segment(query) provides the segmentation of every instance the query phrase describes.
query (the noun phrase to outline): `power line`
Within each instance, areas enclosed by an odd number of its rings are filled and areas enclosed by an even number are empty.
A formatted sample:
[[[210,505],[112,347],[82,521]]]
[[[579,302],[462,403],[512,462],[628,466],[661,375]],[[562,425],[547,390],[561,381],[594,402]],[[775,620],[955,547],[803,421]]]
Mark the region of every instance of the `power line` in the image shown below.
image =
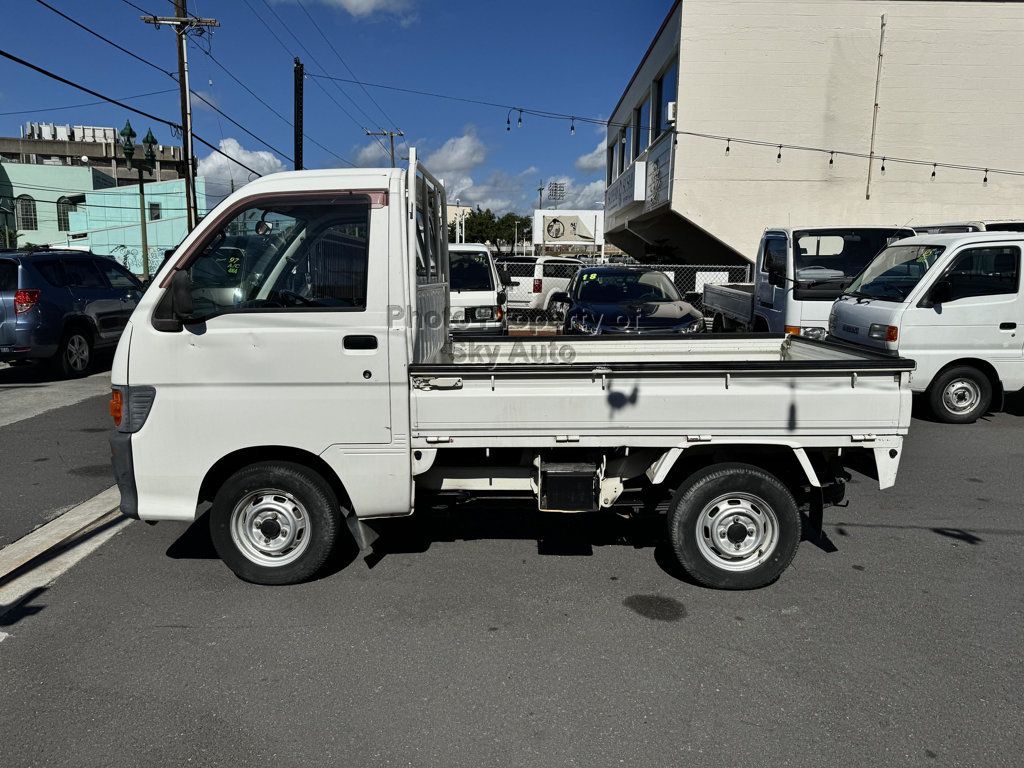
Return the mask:
[[[357,78],[354,72],[333,44],[313,18],[302,0],[297,0],[299,5],[313,26],[348,72],[353,79]],[[374,104],[386,120],[397,130],[399,130],[397,124],[363,85],[357,80],[359,86],[368,99]]]
[[[938,168],[968,171],[985,174],[985,178],[993,174],[1024,176],[1024,170],[999,168],[894,156],[877,151],[870,153],[794,144],[772,140],[741,138],[726,135],[673,129],[664,132],[682,136],[725,142],[727,154],[732,143],[736,144],[776,148],[779,154],[784,150],[818,153],[824,155],[873,160],[881,160],[883,166],[887,163],[893,163],[932,167],[933,171]],[[636,125],[589,117],[513,105],[383,84],[365,82],[365,86],[415,95],[508,110],[507,125],[511,127],[511,115],[518,112],[520,124],[523,114],[553,120],[593,124],[613,128],[624,128],[633,127],[638,130],[650,130],[650,126]],[[309,77],[353,83],[358,82],[351,79],[311,73]]]
[[[8,116],[22,114],[28,114],[67,110],[74,109],[105,104],[105,101],[94,101],[76,104],[54,107],[0,112],[0,116]],[[178,92],[176,88],[171,88],[123,97],[119,97],[123,100],[135,99],[157,95],[163,95],[174,92]]]
[[[88,26],[57,9],[44,0],[34,0],[39,4],[47,8],[82,30],[135,59],[160,72],[174,81],[178,81],[177,75],[169,70],[165,70],[112,40],[100,34]],[[290,161],[292,160],[287,155],[225,113],[218,107],[198,93],[190,89],[190,93],[255,140]],[[138,9],[133,3],[128,4]]]
[[[169,127],[173,130],[182,131],[181,125],[131,106],[117,99],[112,98],[92,89],[63,77],[14,55],[0,48],[0,56],[21,65],[47,77],[129,111]],[[193,132],[193,138],[220,155],[233,162],[257,176],[262,176],[258,172],[231,156]]]
[[[264,0],[260,0],[267,9],[296,42],[309,59],[322,70],[326,71],[322,64],[292,31],[284,21],[270,5]],[[335,105],[345,115],[358,127],[365,133],[368,133],[368,128],[360,123],[319,81],[314,80],[315,84]],[[242,0],[250,10],[271,33],[275,39],[292,58],[296,57],[293,51],[281,39],[261,15],[257,13],[248,0]],[[335,82],[335,88],[369,119],[369,115],[339,86]],[[379,138],[375,138],[382,150],[387,153],[387,149]]]

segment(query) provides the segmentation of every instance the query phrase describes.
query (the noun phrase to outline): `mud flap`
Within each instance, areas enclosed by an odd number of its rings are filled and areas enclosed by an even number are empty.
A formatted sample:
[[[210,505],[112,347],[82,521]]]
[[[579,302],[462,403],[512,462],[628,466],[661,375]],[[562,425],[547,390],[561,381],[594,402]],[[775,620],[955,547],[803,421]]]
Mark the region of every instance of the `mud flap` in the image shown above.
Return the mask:
[[[362,552],[368,551],[379,537],[379,534],[368,525],[364,523],[354,514],[349,514],[346,518],[346,523],[355,541]]]
[[[899,466],[902,443],[897,447],[874,447],[873,450],[879,484],[879,488],[883,490],[894,486],[897,473]]]

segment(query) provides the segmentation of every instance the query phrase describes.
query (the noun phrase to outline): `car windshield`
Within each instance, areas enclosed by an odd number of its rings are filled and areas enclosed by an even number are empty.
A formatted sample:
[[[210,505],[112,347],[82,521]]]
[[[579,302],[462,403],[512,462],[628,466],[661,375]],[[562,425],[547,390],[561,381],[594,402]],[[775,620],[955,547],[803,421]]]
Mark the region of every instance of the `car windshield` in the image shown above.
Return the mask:
[[[494,290],[489,253],[483,251],[469,252],[449,251],[450,267],[451,290],[456,292]]]
[[[851,278],[861,272],[879,252],[896,240],[914,234],[911,230],[884,229],[858,229],[800,230],[793,233],[795,280],[816,283],[834,281]]]
[[[681,296],[672,281],[663,273],[658,271],[638,272],[606,272],[583,270],[579,278],[579,299],[584,302],[593,303],[613,303],[682,301]]]
[[[916,245],[895,245],[887,248],[875,258],[862,274],[857,277],[845,292],[849,294],[889,301],[903,301],[920,281],[930,267],[934,265],[945,249],[943,246]]]

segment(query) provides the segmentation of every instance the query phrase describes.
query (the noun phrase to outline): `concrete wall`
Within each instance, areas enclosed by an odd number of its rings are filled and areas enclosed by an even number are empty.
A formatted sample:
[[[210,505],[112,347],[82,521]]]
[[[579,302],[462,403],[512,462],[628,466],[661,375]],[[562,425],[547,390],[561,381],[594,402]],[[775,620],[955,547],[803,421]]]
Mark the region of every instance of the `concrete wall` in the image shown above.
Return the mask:
[[[1024,169],[1024,144],[1018,139],[1024,112],[1024,4],[1000,2],[943,2],[854,0],[757,2],[726,0],[683,0],[679,129],[794,144],[867,152],[869,148],[882,14],[887,15],[876,142],[876,154],[972,165]],[[673,192],[674,209],[752,259],[762,229],[775,225],[859,223],[922,224],[947,220],[1024,218],[1024,179],[993,175],[985,186],[981,174],[939,168],[933,181],[930,167],[887,163],[884,177],[876,160],[870,200],[866,199],[867,160],[838,157],[830,168],[827,155],[783,150],[783,162],[776,162],[777,149],[733,144],[728,158],[721,143],[681,135],[677,148]]]
[[[29,243],[37,245],[56,243],[65,244],[68,232],[58,229],[57,200],[64,196],[80,198],[85,192],[98,188],[111,187],[115,182],[109,177],[88,167],[54,166],[14,163],[0,163],[0,225],[15,229],[15,217],[6,211],[12,210],[15,198],[26,194],[35,200],[36,206],[37,228],[31,230],[21,229],[17,231],[17,245],[22,246]]]
[[[931,166],[909,166],[888,161],[885,176],[880,175],[881,156],[1024,170],[1024,144],[1018,137],[1024,113],[1024,4],[1017,2],[972,2],[912,0],[683,0],[658,40],[612,121],[625,120],[633,102],[679,48],[678,130],[867,153],[869,149],[882,13],[887,22],[881,78],[874,172],[870,200],[866,198],[868,160],[840,157],[829,167],[829,155],[783,150],[782,162],[776,162],[777,148],[747,146],[734,142],[727,157],[723,142],[680,135],[671,162],[671,213],[661,214],[663,227],[677,217],[751,259],[762,231],[768,226],[877,223],[914,225],[952,220],[1024,218],[1024,178],[992,174],[986,186],[980,173],[939,168],[933,181]],[[631,220],[641,223],[653,215],[635,207],[607,220],[609,230]]]
[[[72,245],[88,248],[95,253],[112,256],[137,274],[143,274],[143,264],[138,189],[137,185],[120,187],[86,195],[85,205],[72,215]],[[176,247],[187,233],[185,203],[184,179],[145,184],[145,192],[148,244],[151,269],[155,270],[162,261],[164,251]],[[206,214],[205,179],[197,176],[196,186],[199,215]],[[160,203],[160,219],[151,220],[149,208],[150,203]]]

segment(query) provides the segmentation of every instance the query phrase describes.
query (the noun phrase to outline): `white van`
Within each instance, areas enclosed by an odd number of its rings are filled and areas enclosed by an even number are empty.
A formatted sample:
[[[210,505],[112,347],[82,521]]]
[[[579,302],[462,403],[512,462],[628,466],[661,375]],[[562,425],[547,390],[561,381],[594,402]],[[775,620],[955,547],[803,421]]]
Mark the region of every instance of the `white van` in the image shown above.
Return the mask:
[[[454,334],[503,335],[507,332],[506,306],[507,295],[488,247],[480,243],[450,243],[448,247],[450,266],[450,332]]]
[[[830,336],[913,359],[918,366],[911,379],[911,390],[927,394],[931,409],[938,418],[949,423],[972,423],[1006,392],[1024,388],[1024,303],[1020,291],[1021,252],[1024,236],[1010,232],[921,235],[890,245],[875,259],[834,304],[829,321]]]

